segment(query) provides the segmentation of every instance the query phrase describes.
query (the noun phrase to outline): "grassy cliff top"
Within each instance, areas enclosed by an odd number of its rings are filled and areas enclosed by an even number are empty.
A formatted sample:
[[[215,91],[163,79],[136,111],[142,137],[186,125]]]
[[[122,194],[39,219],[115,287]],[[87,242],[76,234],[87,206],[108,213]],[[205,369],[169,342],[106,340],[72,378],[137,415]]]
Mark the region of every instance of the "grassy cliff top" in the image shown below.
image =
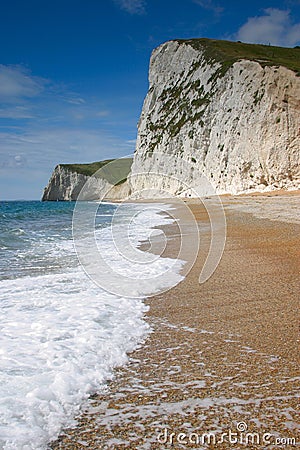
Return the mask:
[[[208,61],[213,61],[221,62],[223,66],[228,68],[235,62],[242,59],[246,59],[259,62],[263,66],[267,65],[274,66],[284,66],[296,72],[300,75],[300,47],[290,48],[256,44],[245,44],[247,43],[199,38],[201,39],[175,40],[179,43],[183,43],[191,45],[194,49],[204,51]]]
[[[91,176],[100,169],[102,169],[100,176],[113,184],[117,183],[118,184],[125,181],[130,171],[133,159],[131,158],[121,158],[119,159],[111,159],[95,162],[84,164],[60,164],[60,168],[61,167],[71,172],[74,172],[88,176]]]
[[[61,167],[69,171],[81,174],[88,176],[92,176],[95,172],[107,164],[115,160],[113,159],[107,159],[109,160],[105,160],[96,162],[80,164],[76,163],[77,164],[60,164]]]

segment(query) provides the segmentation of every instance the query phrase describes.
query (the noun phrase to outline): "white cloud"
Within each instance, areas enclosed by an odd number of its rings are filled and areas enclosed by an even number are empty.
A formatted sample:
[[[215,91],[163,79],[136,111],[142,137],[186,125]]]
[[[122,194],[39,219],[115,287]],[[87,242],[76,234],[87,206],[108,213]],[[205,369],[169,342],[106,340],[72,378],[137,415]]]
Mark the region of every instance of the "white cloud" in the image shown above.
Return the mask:
[[[19,120],[35,120],[35,124],[47,121],[48,124],[57,123],[58,120],[65,123],[75,121],[93,121],[106,118],[109,114],[105,104],[100,100],[96,98],[85,99],[76,92],[70,91],[64,86],[57,85],[50,80],[46,80],[37,76],[33,76],[29,70],[21,66],[10,66],[0,65],[0,119]]]
[[[0,64],[0,100],[7,102],[14,102],[20,99],[34,97],[38,95],[43,91],[46,80],[38,77],[33,77],[30,72],[25,68],[21,66],[7,66]]]
[[[145,14],[146,10],[145,9],[145,0],[114,0],[114,1],[120,8],[133,15],[135,14],[140,15]]]
[[[80,105],[81,105],[86,103],[84,99],[79,97],[77,98],[72,98],[66,99],[67,102],[71,104]]]
[[[106,117],[110,115],[108,114],[110,114],[108,110],[101,110],[97,112],[96,111],[96,116],[100,118]]]
[[[212,0],[193,0],[195,4],[197,4],[203,8],[209,10],[213,11],[215,14],[219,14],[223,12],[224,8],[218,5]]]
[[[34,76],[27,70],[22,67],[0,65],[0,193],[3,198],[39,198],[46,183],[55,165],[65,162],[89,162],[121,156],[133,152],[134,147],[123,138],[118,137],[120,133],[119,128],[127,126],[128,117],[123,118],[122,111],[111,116],[106,101],[96,95],[82,94],[70,90],[65,86],[60,86],[49,80],[45,80]],[[33,173],[39,173],[39,178],[34,180]],[[111,123],[112,119],[119,124],[115,133],[116,123]],[[25,194],[28,185],[31,189]]]
[[[128,140],[125,142],[131,146],[134,146],[135,148],[136,143],[136,139],[129,139],[131,140]]]
[[[17,106],[9,106],[5,108],[0,108],[0,118],[17,119],[32,119],[35,117],[34,116],[30,110],[30,109],[24,106],[20,106],[16,105]]]
[[[272,8],[269,8],[264,10],[265,15],[248,18],[247,22],[240,28],[236,34],[235,38],[244,42],[264,44],[292,47],[300,43],[300,23],[293,23],[289,11]]]
[[[47,171],[49,176],[55,165],[61,163],[81,163],[95,161],[123,155],[125,151],[127,154],[132,153],[134,149],[133,145],[129,142],[123,141],[107,133],[96,130],[92,130],[68,128],[59,127],[50,129],[32,130],[20,132],[20,130],[7,132],[0,132],[0,171],[2,176],[2,169],[18,169],[22,160],[22,167],[27,164],[28,168]]]

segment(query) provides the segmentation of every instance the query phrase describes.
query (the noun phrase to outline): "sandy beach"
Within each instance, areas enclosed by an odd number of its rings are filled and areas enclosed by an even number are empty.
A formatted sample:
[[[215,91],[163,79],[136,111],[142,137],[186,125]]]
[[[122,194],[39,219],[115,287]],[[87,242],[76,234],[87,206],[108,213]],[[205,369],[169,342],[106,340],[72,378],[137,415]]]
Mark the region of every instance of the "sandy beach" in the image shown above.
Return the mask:
[[[194,266],[184,281],[166,293],[151,298],[146,301],[150,308],[146,318],[153,330],[142,345],[131,354],[128,365],[117,370],[115,378],[103,393],[94,396],[90,404],[78,419],[78,427],[64,432],[59,440],[52,444],[52,449],[129,449],[200,448],[235,449],[296,448],[295,442],[299,442],[299,426],[297,422],[297,406],[299,402],[299,333],[298,328],[299,288],[300,224],[299,215],[300,196],[299,191],[294,194],[223,197],[227,223],[227,239],[223,257],[216,271],[208,281],[200,285],[198,279],[209,246],[210,236],[207,225],[208,217],[200,203],[192,200],[189,205],[199,224],[201,237],[201,251]],[[171,242],[168,254],[175,252],[178,245],[178,228],[175,224],[164,228]]]

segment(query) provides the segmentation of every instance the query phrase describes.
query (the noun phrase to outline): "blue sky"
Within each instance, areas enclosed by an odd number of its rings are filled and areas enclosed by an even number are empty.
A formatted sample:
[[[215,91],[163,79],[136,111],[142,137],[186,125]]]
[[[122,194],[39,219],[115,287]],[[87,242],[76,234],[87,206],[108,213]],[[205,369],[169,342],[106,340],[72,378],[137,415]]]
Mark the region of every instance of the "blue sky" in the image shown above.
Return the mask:
[[[148,85],[147,81],[149,60],[153,48],[170,39],[203,37],[287,46],[300,45],[300,0],[253,0],[249,2],[212,0],[2,0],[0,10],[0,199],[39,199],[55,165],[59,163],[88,162],[127,155],[134,152],[138,120]]]

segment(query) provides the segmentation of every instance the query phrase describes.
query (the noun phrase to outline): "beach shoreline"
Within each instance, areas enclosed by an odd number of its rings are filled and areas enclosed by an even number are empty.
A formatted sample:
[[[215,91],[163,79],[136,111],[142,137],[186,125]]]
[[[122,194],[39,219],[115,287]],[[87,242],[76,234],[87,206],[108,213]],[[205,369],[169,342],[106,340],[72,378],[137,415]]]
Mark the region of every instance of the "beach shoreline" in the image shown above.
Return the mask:
[[[286,223],[282,219],[290,198],[294,209],[300,198],[299,194],[293,192],[291,196],[287,193],[277,196],[271,195],[271,199],[279,198],[280,210],[272,204],[268,211],[266,200],[270,195],[223,197],[228,229],[225,252],[218,268],[206,283],[199,285],[198,278],[209,246],[210,236],[205,225],[201,237],[201,251],[194,267],[181,283],[169,291],[146,300],[150,308],[146,318],[153,331],[142,345],[129,356],[129,364],[116,370],[115,380],[108,385],[106,392],[94,396],[78,420],[78,427],[65,431],[57,442],[51,445],[52,449],[76,449],[175,448],[241,448],[228,442],[220,442],[221,433],[227,431],[237,432],[237,424],[243,423],[249,432],[256,433],[261,441],[252,443],[247,448],[263,448],[263,433],[270,433],[272,439],[287,439],[284,448],[294,448],[293,439],[299,440],[296,412],[299,381],[298,356],[298,323],[299,261],[300,247],[298,238],[300,229],[296,213],[295,220],[290,213]],[[199,223],[207,225],[207,213],[194,199],[186,201]],[[171,255],[177,246],[177,225],[168,225],[171,247],[168,251]],[[202,434],[211,432],[217,441],[200,445]],[[257,201],[262,202],[263,218],[254,216],[253,209],[257,212]],[[198,438],[198,442],[189,442],[191,437]]]

